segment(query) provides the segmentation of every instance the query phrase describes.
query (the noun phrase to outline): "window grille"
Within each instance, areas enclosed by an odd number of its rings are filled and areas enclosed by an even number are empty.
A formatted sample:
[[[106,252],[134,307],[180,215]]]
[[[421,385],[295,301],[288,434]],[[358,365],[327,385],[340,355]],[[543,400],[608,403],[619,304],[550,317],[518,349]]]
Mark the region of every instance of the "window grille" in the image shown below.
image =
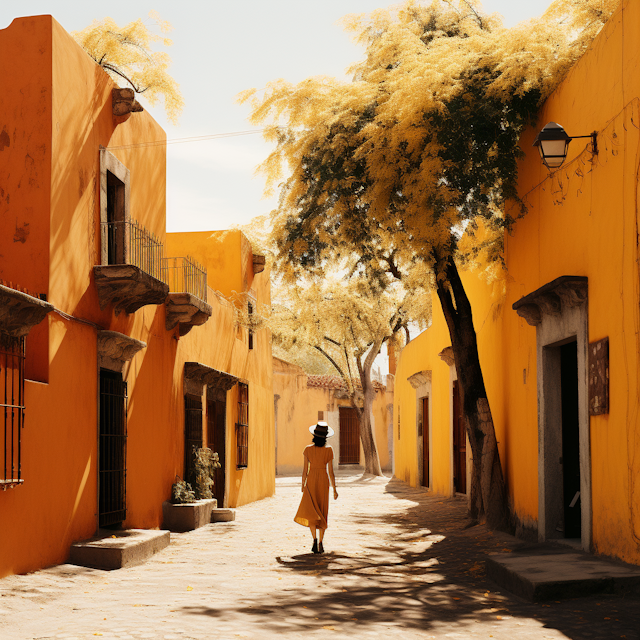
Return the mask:
[[[123,381],[121,373],[100,369],[99,480],[99,526],[104,527],[120,523],[126,519],[126,457],[127,435],[127,383]]]
[[[238,421],[236,427],[237,453],[237,469],[245,469],[248,465],[248,442],[249,410],[248,385],[244,383],[238,383],[239,390],[238,393]]]
[[[24,337],[16,338],[0,334],[0,399],[4,418],[3,439],[3,455],[0,482],[3,490],[23,483],[21,464],[21,433],[24,426],[24,379],[25,341]]]
[[[184,480],[190,483],[195,489],[195,449],[202,448],[203,444],[203,413],[202,398],[195,396],[185,395],[185,453]]]

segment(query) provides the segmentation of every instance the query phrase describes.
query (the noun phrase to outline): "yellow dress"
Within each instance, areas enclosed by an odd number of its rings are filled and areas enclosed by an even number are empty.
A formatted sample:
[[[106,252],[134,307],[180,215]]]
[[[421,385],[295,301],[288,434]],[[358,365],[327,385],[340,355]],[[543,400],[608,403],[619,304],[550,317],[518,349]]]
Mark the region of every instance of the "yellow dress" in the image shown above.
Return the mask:
[[[300,505],[296,515],[294,521],[303,526],[315,525],[318,529],[326,529],[328,524],[329,490],[330,485],[326,466],[335,458],[331,446],[317,447],[313,444],[306,447],[304,451],[304,464],[308,466],[307,479]]]

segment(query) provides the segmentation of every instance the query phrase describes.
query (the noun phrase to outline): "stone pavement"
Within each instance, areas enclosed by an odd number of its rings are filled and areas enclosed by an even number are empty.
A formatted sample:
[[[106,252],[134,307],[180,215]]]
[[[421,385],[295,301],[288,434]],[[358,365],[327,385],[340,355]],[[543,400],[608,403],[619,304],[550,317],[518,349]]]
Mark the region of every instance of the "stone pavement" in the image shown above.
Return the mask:
[[[484,576],[484,559],[486,552],[507,551],[517,544],[512,537],[488,532],[483,526],[466,528],[465,505],[461,500],[443,500],[394,480],[351,477],[338,477],[340,499],[330,505],[330,528],[325,539],[326,555],[312,556],[308,531],[292,521],[301,494],[299,478],[278,478],[276,496],[238,509],[236,522],[211,524],[192,532],[171,535],[171,545],[141,566],[109,572],[62,565],[24,576],[13,576],[0,580],[0,640],[96,638],[185,640],[261,638],[371,639],[392,637],[406,639],[460,638],[533,639],[640,638],[640,597],[601,596],[535,605],[500,591]]]

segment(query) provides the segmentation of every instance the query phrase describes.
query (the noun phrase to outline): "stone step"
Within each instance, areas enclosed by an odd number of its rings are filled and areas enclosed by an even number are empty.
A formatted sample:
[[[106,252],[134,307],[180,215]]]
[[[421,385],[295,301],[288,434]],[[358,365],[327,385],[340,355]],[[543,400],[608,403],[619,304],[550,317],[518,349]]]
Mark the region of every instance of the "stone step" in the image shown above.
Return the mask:
[[[562,549],[543,546],[534,547],[507,553],[493,554],[488,556],[486,563],[488,577],[501,587],[514,594],[531,601],[556,600],[584,596],[599,593],[633,593],[640,592],[640,568],[615,562],[583,552],[572,552]]]
[[[108,570],[112,570],[144,563],[148,558],[169,545],[170,541],[170,531],[157,530],[129,529],[131,530],[101,530],[91,539],[73,544],[70,551],[69,563],[81,566]]]
[[[203,499],[191,503],[179,504],[175,504],[168,502],[163,502],[163,527],[171,531],[178,532],[190,531],[203,526],[211,522],[211,513],[217,506],[217,499]]]
[[[217,508],[212,510],[210,522],[226,522],[235,520],[235,509],[223,508]]]

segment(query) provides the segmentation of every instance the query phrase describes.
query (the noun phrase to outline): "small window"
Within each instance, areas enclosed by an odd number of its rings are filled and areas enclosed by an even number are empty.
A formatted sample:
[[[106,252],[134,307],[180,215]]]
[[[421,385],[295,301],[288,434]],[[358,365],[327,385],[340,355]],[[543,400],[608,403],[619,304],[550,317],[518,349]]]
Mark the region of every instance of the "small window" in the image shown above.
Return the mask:
[[[238,418],[236,428],[237,452],[237,461],[236,465],[238,469],[246,469],[248,465],[248,442],[249,410],[248,385],[243,383],[238,383]]]
[[[3,398],[4,409],[0,414],[4,416],[4,428],[0,427],[4,436],[3,443],[0,447],[3,452],[3,458],[0,462],[0,487],[4,489],[23,483],[21,464],[21,457],[22,451],[21,434],[23,429],[25,408],[24,403],[24,377],[25,343],[24,338],[14,338],[0,333],[0,397]]]
[[[249,322],[248,343],[248,347],[251,351],[254,347],[254,333],[252,329],[253,313],[253,307],[252,303],[248,303],[248,316]]]

